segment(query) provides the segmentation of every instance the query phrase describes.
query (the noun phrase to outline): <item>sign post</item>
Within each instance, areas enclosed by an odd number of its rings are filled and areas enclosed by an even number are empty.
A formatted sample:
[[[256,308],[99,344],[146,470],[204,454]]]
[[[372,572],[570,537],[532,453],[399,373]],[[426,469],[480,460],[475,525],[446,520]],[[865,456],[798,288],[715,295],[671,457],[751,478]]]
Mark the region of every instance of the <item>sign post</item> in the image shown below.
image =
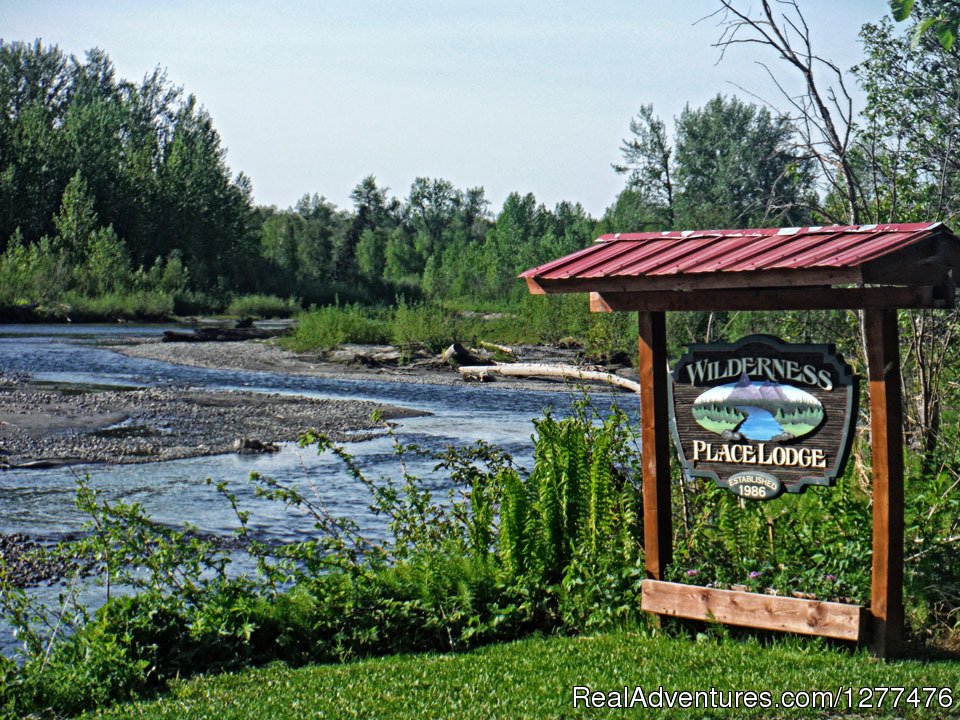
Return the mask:
[[[875,653],[887,657],[901,652],[903,635],[904,467],[897,310],[949,308],[955,305],[955,279],[960,276],[960,238],[940,222],[906,224],[622,233],[602,236],[591,246],[521,273],[531,293],[590,293],[590,308],[597,312],[636,311],[639,315],[644,524],[647,579],[642,586],[642,607],[652,613],[871,643]],[[676,366],[671,383],[666,366],[665,312],[856,310],[863,314],[868,360],[873,487],[873,546],[870,607],[773,596],[663,582],[664,572],[672,557],[669,431],[673,436],[687,477],[707,477],[745,499],[763,500],[835,483],[847,459],[856,411],[857,383],[846,366],[827,345],[789,346],[775,339],[752,336],[730,346],[697,346]]]
[[[896,655],[901,651],[904,616],[903,598],[904,480],[901,386],[897,314],[895,310],[865,311],[864,320],[868,354],[873,488],[873,543],[871,597],[872,646],[875,653],[885,656]]]
[[[665,312],[640,312],[639,317],[639,378],[641,386],[641,447],[643,475],[644,517],[644,537],[646,572],[648,579],[662,580],[665,569],[672,559],[672,518],[669,437],[662,430],[668,424],[668,389],[665,323]]]

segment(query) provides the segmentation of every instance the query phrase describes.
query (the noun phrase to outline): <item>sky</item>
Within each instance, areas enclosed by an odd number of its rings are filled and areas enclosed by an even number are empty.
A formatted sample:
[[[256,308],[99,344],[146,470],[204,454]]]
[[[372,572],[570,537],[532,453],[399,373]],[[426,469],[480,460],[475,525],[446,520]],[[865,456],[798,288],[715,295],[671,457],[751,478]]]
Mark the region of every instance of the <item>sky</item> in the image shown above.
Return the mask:
[[[402,198],[418,176],[445,178],[461,188],[483,186],[495,212],[510,192],[531,193],[550,207],[563,200],[580,203],[594,216],[601,215],[624,185],[610,166],[620,159],[619,147],[639,106],[650,102],[669,127],[687,103],[697,108],[719,93],[751,99],[741,88],[777,105],[783,104],[757,60],[765,60],[796,89],[797,81],[775,57],[754,45],[737,45],[720,62],[717,19],[703,19],[719,7],[715,0],[575,0],[564,2],[537,0],[276,0],[272,2],[204,1],[0,0],[0,36],[4,41],[40,39],[78,57],[94,46],[107,51],[121,77],[137,81],[157,66],[209,111],[226,147],[228,166],[251,177],[256,203],[289,208],[305,193],[318,193],[343,209],[351,207],[349,192],[368,174]],[[889,7],[885,0],[798,0],[809,22],[815,50],[846,69],[860,58],[859,27],[882,17]]]

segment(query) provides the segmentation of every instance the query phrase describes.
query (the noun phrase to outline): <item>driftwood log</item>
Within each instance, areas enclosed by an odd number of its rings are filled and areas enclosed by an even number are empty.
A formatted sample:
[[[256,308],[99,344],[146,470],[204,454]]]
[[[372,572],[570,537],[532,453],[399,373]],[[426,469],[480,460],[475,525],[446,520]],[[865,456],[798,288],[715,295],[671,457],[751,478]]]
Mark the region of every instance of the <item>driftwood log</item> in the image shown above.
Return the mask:
[[[191,331],[164,331],[162,341],[167,342],[235,342],[254,339],[267,339],[285,334],[288,329],[262,329],[252,327],[248,328],[198,328]]]
[[[640,383],[607,372],[586,370],[570,365],[565,365],[522,363],[513,364],[500,364],[489,366],[461,366],[457,371],[466,379],[482,381],[490,379],[490,375],[498,375],[512,377],[556,377],[570,380],[593,381],[602,382],[640,394]]]
[[[480,348],[481,347],[491,351],[498,351],[507,355],[513,356],[514,352],[512,348],[502,345],[485,341],[479,341]]]

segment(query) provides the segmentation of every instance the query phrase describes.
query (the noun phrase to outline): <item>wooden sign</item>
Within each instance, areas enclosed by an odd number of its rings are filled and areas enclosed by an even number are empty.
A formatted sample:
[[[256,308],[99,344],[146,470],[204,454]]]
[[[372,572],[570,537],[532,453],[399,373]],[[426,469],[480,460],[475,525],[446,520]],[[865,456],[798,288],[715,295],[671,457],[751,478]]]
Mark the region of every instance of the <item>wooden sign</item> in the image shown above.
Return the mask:
[[[693,344],[672,371],[671,428],[686,476],[710,478],[740,497],[766,501],[787,492],[802,493],[808,485],[832,486],[843,469],[849,453],[857,399],[857,382],[850,369],[831,345],[789,344],[771,336],[751,335],[731,344]]]

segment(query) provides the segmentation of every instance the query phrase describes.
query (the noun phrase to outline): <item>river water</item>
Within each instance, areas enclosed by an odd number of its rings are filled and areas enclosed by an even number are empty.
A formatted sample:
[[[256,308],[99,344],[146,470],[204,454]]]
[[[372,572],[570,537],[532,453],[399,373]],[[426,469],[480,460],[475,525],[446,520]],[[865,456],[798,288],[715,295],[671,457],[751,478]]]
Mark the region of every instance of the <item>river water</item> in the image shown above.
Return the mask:
[[[368,400],[429,411],[432,415],[398,421],[396,439],[432,450],[483,440],[504,447],[526,468],[532,463],[532,420],[550,407],[556,416],[566,416],[578,394],[564,390],[536,391],[505,389],[489,385],[437,385],[295,376],[279,373],[205,369],[125,356],[101,346],[102,341],[159,335],[167,326],[99,325],[0,325],[0,369],[28,374],[34,380],[128,386],[182,386]],[[57,540],[80,529],[84,519],[73,506],[77,478],[85,476],[107,499],[139,502],[156,521],[178,526],[187,521],[203,532],[229,536],[238,524],[231,508],[205,479],[225,480],[251,513],[250,525],[262,539],[286,541],[306,538],[313,532],[312,521],[275,503],[255,499],[248,476],[255,471],[310,493],[317,491],[332,514],[353,517],[365,534],[375,539],[384,533],[384,520],[369,512],[367,491],[334,460],[287,442],[278,454],[259,456],[221,455],[145,464],[119,465],[90,464],[66,468],[0,471],[0,533],[22,532],[44,540]],[[368,477],[399,477],[400,470],[391,439],[384,437],[346,445]],[[450,488],[443,474],[434,472],[431,463],[408,458],[408,469],[421,476],[441,496]],[[596,393],[591,401],[605,411],[615,396]],[[637,404],[631,396],[619,396],[624,407],[636,418]],[[9,650],[9,644],[0,636],[0,649]]]

